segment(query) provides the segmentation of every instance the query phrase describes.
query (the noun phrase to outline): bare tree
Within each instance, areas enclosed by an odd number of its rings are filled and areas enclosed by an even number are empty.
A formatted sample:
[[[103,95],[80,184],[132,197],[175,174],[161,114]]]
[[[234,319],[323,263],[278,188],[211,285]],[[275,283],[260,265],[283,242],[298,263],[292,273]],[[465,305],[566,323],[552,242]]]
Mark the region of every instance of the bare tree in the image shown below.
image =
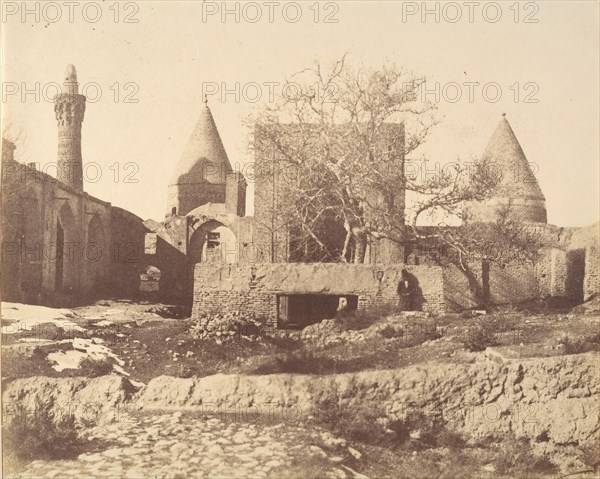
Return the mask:
[[[287,181],[284,194],[277,201],[278,229],[287,221],[293,223],[294,241],[299,245],[313,244],[333,260],[363,262],[368,238],[388,238],[399,243],[414,237],[445,241],[454,246],[457,238],[439,231],[433,237],[418,228],[419,219],[435,211],[459,217],[466,202],[483,200],[488,197],[498,180],[483,163],[461,164],[424,182],[404,174],[404,163],[425,141],[437,121],[434,104],[419,102],[415,93],[425,85],[425,79],[403,69],[389,66],[376,70],[350,67],[345,56],[326,71],[319,63],[297,73],[288,80],[278,101],[252,119],[256,124],[253,145],[258,162],[275,164],[280,168],[299,172],[292,181]],[[345,234],[337,249],[331,242],[331,225],[341,225]],[[419,198],[410,208],[405,205],[406,191],[417,193]],[[353,246],[354,250],[351,256],[348,250]]]

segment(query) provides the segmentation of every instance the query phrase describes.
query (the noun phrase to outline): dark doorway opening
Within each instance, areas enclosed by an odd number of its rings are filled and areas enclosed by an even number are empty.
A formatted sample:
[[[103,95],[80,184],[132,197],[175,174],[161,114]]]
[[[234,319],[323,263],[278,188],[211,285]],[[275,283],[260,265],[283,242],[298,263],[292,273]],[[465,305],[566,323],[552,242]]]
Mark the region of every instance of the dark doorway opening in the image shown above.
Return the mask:
[[[61,291],[63,287],[64,254],[64,231],[59,221],[57,221],[57,228],[56,251],[56,255],[55,262],[56,260],[55,275],[55,291]]]
[[[358,296],[354,295],[335,295],[313,294],[301,294],[299,295],[280,295],[277,297],[278,303],[278,327],[288,329],[300,329],[312,324],[318,323],[324,319],[333,319],[340,310],[356,310],[358,305]]]
[[[585,274],[585,249],[575,249],[567,252],[567,267],[566,290],[567,296],[577,304],[582,303],[584,298],[583,290],[583,286]]]

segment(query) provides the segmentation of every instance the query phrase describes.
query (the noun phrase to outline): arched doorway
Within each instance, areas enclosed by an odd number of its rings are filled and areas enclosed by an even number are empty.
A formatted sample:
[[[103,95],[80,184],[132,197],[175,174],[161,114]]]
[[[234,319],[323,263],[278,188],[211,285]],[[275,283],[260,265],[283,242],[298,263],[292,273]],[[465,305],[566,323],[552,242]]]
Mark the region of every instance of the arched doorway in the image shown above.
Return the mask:
[[[140,274],[140,281],[139,290],[142,294],[147,295],[152,295],[156,296],[160,290],[160,282],[162,274],[159,268],[149,265],[144,268]]]
[[[217,220],[209,220],[196,229],[191,237],[187,252],[187,270],[185,302],[190,307],[193,301],[194,269],[196,264],[200,262],[225,263],[234,263],[238,261],[238,251],[236,238],[232,230]]]
[[[55,280],[55,290],[67,293],[74,291],[77,285],[77,263],[79,259],[79,255],[77,239],[75,218],[69,204],[64,204],[59,211],[57,218],[56,229]]]
[[[238,251],[236,238],[232,230],[219,221],[214,220],[210,220],[195,230],[191,238],[188,250],[188,257],[192,265],[200,262],[229,263],[234,263],[238,262]]]
[[[84,256],[86,267],[86,284],[88,288],[98,292],[102,286],[104,281],[105,271],[104,265],[106,261],[105,259],[108,252],[105,243],[104,229],[99,216],[95,215],[89,222],[87,234],[87,242]]]

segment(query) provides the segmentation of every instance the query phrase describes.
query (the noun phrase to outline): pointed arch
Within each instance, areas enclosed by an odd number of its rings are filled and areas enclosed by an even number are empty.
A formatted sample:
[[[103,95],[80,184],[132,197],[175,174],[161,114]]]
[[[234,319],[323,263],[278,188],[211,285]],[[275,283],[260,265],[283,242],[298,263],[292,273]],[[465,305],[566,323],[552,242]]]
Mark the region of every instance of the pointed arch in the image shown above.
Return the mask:
[[[188,252],[188,257],[191,264],[202,262],[211,262],[234,263],[238,261],[237,254],[237,243],[236,236],[230,228],[219,221],[213,219],[204,223],[195,230],[191,237]]]
[[[78,242],[77,227],[74,214],[68,203],[64,203],[59,210],[56,220],[56,238],[55,249],[56,253],[54,258],[55,262],[55,290],[68,293],[76,288],[78,279],[77,270],[77,263],[79,259],[78,250]]]

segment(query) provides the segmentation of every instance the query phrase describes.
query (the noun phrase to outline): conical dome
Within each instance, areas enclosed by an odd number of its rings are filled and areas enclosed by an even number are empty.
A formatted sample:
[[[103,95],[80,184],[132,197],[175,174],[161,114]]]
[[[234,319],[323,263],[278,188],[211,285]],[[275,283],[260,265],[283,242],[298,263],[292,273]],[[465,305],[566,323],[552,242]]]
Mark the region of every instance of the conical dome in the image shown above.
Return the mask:
[[[547,223],[547,217],[544,196],[528,161],[505,115],[504,115],[493,134],[482,156],[482,161],[488,165],[489,171],[498,174],[501,178],[492,196],[486,201],[472,205],[470,211],[475,221],[494,221],[499,207],[509,207],[511,213],[523,221]]]
[[[210,109],[207,104],[202,109],[200,116],[179,160],[169,184],[168,214],[173,213],[184,215],[190,211],[208,202],[225,203],[226,176],[232,169]]]
[[[496,189],[495,196],[503,196],[511,198],[525,198],[545,201],[544,195],[525,155],[506,117],[504,115],[491,138],[482,156],[482,160],[492,165],[495,170],[502,174],[502,179]]]
[[[231,167],[210,109],[207,105],[202,108],[200,116],[182,154],[169,184],[196,183],[207,182],[215,184],[224,184],[226,174],[231,171]]]

